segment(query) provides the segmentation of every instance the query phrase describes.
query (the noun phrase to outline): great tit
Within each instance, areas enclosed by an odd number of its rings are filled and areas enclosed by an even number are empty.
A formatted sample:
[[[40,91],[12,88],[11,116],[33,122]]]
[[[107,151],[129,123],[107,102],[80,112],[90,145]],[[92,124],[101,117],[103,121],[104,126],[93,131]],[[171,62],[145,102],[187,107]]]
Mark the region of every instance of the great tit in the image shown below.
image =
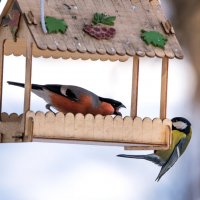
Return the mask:
[[[52,107],[61,112],[66,113],[70,112],[74,114],[80,113],[85,114],[90,113],[94,115],[100,114],[104,116],[107,115],[122,115],[119,111],[120,108],[125,107],[122,103],[113,99],[100,97],[90,91],[80,87],[71,85],[55,85],[51,84],[47,85],[42,85],[32,84],[32,92],[38,96],[44,99],[47,103],[46,108],[52,112],[51,107]],[[8,81],[8,84],[17,86],[21,87],[25,87],[23,83],[20,83]]]
[[[144,159],[150,161],[162,167],[155,181],[159,181],[162,176],[171,168],[182,154],[183,154],[189,143],[192,135],[191,123],[186,119],[182,117],[176,117],[172,119],[172,144],[171,144],[169,149],[167,150],[155,150],[153,154],[143,155],[132,155],[120,154],[116,156],[129,158]]]

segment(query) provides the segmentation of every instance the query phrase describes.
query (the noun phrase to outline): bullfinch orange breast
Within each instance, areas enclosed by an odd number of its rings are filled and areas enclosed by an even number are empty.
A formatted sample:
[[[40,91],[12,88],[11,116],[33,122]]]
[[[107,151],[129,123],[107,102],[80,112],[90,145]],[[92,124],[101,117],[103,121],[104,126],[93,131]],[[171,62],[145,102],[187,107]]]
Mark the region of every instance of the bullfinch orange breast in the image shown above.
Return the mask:
[[[108,98],[104,98],[97,95],[90,91],[80,87],[71,85],[55,85],[51,84],[45,85],[32,84],[32,92],[38,96],[42,98],[47,102],[46,107],[48,110],[52,111],[51,108],[52,107],[61,112],[66,113],[70,112],[74,114],[79,113],[85,114],[90,113],[94,115],[100,114],[104,116],[107,115],[122,115],[119,111],[120,108],[125,107],[122,103],[113,99]],[[24,84],[22,83],[8,81],[8,84],[17,86],[22,87],[24,87]]]

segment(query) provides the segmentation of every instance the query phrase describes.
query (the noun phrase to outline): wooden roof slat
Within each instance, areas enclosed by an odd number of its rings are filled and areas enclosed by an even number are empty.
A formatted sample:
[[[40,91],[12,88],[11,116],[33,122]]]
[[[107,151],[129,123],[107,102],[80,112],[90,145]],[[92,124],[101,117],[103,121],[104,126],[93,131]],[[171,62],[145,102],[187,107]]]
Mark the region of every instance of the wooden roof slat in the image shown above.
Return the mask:
[[[114,47],[113,46],[112,42],[113,40],[111,39],[109,40],[102,40],[102,42],[106,50],[106,51],[109,55],[113,55],[116,54],[116,51]],[[95,0],[95,1],[93,0],[94,5],[94,9],[97,10],[98,10],[99,13],[105,13],[106,8],[104,4],[103,6],[103,1],[101,0]],[[93,16],[92,14],[91,19]]]
[[[146,17],[149,22],[148,24],[149,24],[151,28],[150,30],[153,30],[158,31],[165,35],[159,23],[155,17],[154,13],[153,13],[149,3],[149,1],[144,0],[140,0],[141,5],[142,7],[145,11]],[[165,53],[163,49],[155,47],[155,50],[154,50],[157,56],[162,58],[163,57],[165,56]]]
[[[44,34],[40,34],[42,33],[40,28],[38,27],[40,26],[28,26],[29,30],[31,31],[32,35],[35,40],[35,41],[38,45],[38,47],[44,50],[45,49],[47,49],[47,42]],[[20,7],[22,11],[23,13],[24,11],[24,13],[29,11],[30,9],[31,8],[32,8],[28,2],[29,1],[22,1],[24,2],[20,3]],[[33,15],[37,18],[36,19],[40,21],[40,19],[38,15]],[[34,35],[33,33],[34,30]]]
[[[110,59],[118,57],[124,59],[123,56],[134,56],[134,55],[154,57],[155,56],[163,58],[165,56],[172,58],[176,57],[179,58],[183,58],[183,53],[175,35],[167,35],[168,41],[163,49],[158,48],[151,45],[146,45],[144,41],[141,38],[141,29],[148,30],[156,30],[166,35],[161,24],[161,22],[166,20],[159,3],[158,0],[153,0],[149,2],[149,0],[51,0],[45,1],[45,15],[64,19],[68,25],[67,31],[63,34],[59,33],[53,34],[44,34],[41,28],[40,21],[40,8],[39,1],[23,0],[16,0],[19,4],[22,14],[32,11],[34,17],[37,21],[37,25],[26,24],[28,27],[37,47],[42,50],[50,50],[55,51],[56,57],[58,55],[57,51],[66,52],[75,52],[85,54],[81,57],[87,58],[84,56],[87,55],[93,59],[99,57],[105,59],[106,56]],[[104,13],[108,15],[116,16],[114,28],[116,29],[116,34],[112,39],[106,40],[99,40],[92,37],[83,31],[84,24],[91,24],[93,16],[95,12]],[[18,33],[19,39],[23,39],[27,33],[27,29],[20,27],[19,34]],[[4,10],[3,15],[9,12],[8,5],[10,6],[12,0],[9,0],[7,5]],[[3,33],[2,29],[9,29],[4,27],[0,27],[0,34]],[[71,53],[65,56],[67,54],[58,54],[68,57],[68,55],[73,55]],[[1,14],[0,19],[3,17]],[[76,54],[75,59],[78,54]]]
[[[177,58],[182,59],[183,57],[183,53],[178,41],[175,35],[169,35],[168,38],[168,42],[169,42],[174,53]],[[152,0],[151,3],[153,10],[156,14],[157,18],[161,21],[166,21],[166,17],[165,17],[162,9],[160,4],[159,4],[158,0]]]
[[[35,34],[35,30],[33,36],[37,35],[38,33],[38,36],[36,36],[36,39],[39,40],[41,36],[42,37],[40,41],[40,45],[39,48],[43,47],[44,42],[46,43],[48,48],[51,50],[55,51],[57,49],[57,45],[56,45],[54,40],[52,34],[44,34],[41,28],[41,26],[36,25],[38,26],[29,25],[29,27],[33,29],[34,28],[36,29],[36,33]],[[31,1],[22,1],[22,5],[23,3],[26,7],[24,11],[23,9],[23,12],[28,12],[33,6],[30,2]],[[38,19],[40,23],[40,11],[39,13],[40,8],[39,1],[36,1],[34,6],[35,6],[37,10],[37,13],[32,13],[37,16],[37,21]],[[48,13],[49,9],[47,10],[46,8],[46,13]],[[20,4],[21,6],[21,3]]]
[[[54,35],[54,37],[59,38],[60,38],[62,43],[64,43],[67,48],[67,50],[71,51],[72,52],[78,51],[77,50],[74,43],[72,37],[71,39],[70,31],[69,31],[65,34],[58,33]],[[48,15],[54,14],[55,18],[56,17],[62,18],[62,15],[58,12],[55,11],[58,10],[54,2],[55,1],[48,1],[48,2],[47,6],[51,8],[52,7],[55,9],[47,9],[45,6],[45,14]],[[44,35],[44,41],[45,41],[47,34],[44,34],[42,31],[41,27],[39,26],[35,27],[34,25],[33,30],[34,33],[34,28],[37,29],[39,29],[41,33],[41,35]],[[36,8],[36,13],[39,13],[39,8],[40,10],[39,4]],[[61,42],[57,42],[57,44],[55,45],[57,45]],[[50,49],[48,44],[47,44],[49,49]],[[40,21],[40,17],[38,16],[39,17],[39,21]],[[54,42],[55,44],[55,40],[54,38]],[[37,45],[39,44],[37,43],[36,43]],[[52,33],[51,35],[53,35]]]
[[[63,41],[67,41],[71,43],[72,51],[78,51],[83,53],[87,51],[87,50],[83,41],[80,35],[77,30],[77,27],[75,26],[70,26],[71,22],[72,22],[73,24],[71,15],[67,15],[63,12],[59,12],[63,5],[62,1],[60,1],[59,5],[57,1],[54,1],[54,8],[58,9],[57,10],[58,15],[59,13],[59,18],[63,18],[66,22],[68,24],[68,28],[66,33],[63,34],[59,33],[58,34],[63,35],[65,40]],[[56,33],[55,36],[56,37],[57,34]],[[70,40],[72,41],[69,41]]]
[[[88,18],[87,20],[87,15],[83,13],[79,12],[78,17],[77,16],[78,20],[76,18],[75,22],[76,20],[77,31],[81,33],[80,34],[81,39],[82,39],[87,51],[91,53],[96,53],[96,49],[93,42],[91,41],[91,37],[86,34],[83,30],[84,24],[87,24],[89,20]],[[84,1],[74,0],[74,4],[76,5],[78,9],[76,10],[78,10],[84,7],[86,8],[85,2]]]
[[[87,13],[89,13],[86,16],[86,17],[88,21],[86,22],[90,23],[89,22],[91,23],[93,15],[95,12],[99,12],[98,11],[95,6],[92,0],[82,0],[85,4],[85,8]],[[85,36],[87,39],[92,41],[96,49],[96,52],[103,55],[104,54],[106,54],[106,49],[102,40],[98,40],[92,37],[85,33]]]
[[[123,46],[121,47],[125,49],[127,55],[133,56],[136,52],[135,53],[135,48],[133,44],[132,34],[131,34],[127,31],[128,29],[126,23],[124,23],[124,19],[127,19],[127,13],[125,12],[125,8],[123,4],[120,0],[114,1],[112,0],[113,8],[115,8],[117,18],[116,21],[116,28],[118,36],[122,42],[121,42]],[[119,12],[120,10],[120,14]]]
[[[88,51],[87,50],[83,37],[83,34],[80,32],[81,28],[79,22],[79,20],[76,20],[72,18],[72,15],[65,15],[65,13],[61,13],[62,17],[63,18],[65,19],[68,25],[68,29],[66,33],[69,31],[70,31],[70,34],[73,39],[74,45],[75,45],[77,50],[80,52],[84,53]],[[58,3],[59,2],[55,1],[57,9],[59,10],[64,6],[63,3],[58,4]],[[79,18],[79,6],[74,3],[73,5],[77,8],[76,10]],[[74,26],[70,26],[70,24],[74,24]],[[68,4],[68,1],[67,2]]]
[[[121,30],[122,30],[122,23],[120,17],[119,15],[118,17],[118,13],[117,13],[112,1],[102,0],[106,13],[112,16],[116,16],[115,24],[114,27],[116,30],[116,36],[113,38],[112,38],[111,42],[116,51],[117,54],[121,55],[125,55],[126,53],[126,51],[122,42],[121,42],[123,39],[123,34]]]
[[[140,1],[144,3],[143,4],[149,11],[150,13],[151,11],[151,16],[155,16],[153,18],[153,24],[155,29],[162,33],[162,34],[167,36],[168,40],[168,42],[166,44],[164,49],[163,50],[165,55],[170,58],[174,58],[175,56],[175,54],[174,54],[169,41],[170,41],[170,36],[165,34],[164,30],[163,30],[162,26],[160,26],[162,21],[157,17],[157,13],[155,13],[154,8],[153,10],[152,4],[147,3],[143,0]],[[159,53],[160,57],[163,57],[163,51],[162,54],[158,48],[157,48],[156,52]]]
[[[77,15],[78,20],[75,21],[77,21],[77,25],[81,31],[82,35],[82,38],[84,41],[85,46],[88,52],[93,54],[96,53],[96,49],[94,43],[92,41],[90,36],[89,36],[85,33],[83,31],[84,24],[88,24],[89,19],[88,21],[87,17],[88,16],[83,13],[79,12],[78,16]],[[86,6],[84,1],[69,0],[68,2],[67,0],[67,3],[73,5],[73,3],[78,7],[76,8],[80,8],[84,7],[88,10]],[[70,10],[69,11],[70,13]]]
[[[60,33],[58,34],[51,34],[53,38],[54,42],[56,45],[58,50],[62,51],[66,51],[67,50],[67,46],[64,41],[65,41],[62,33],[61,35]],[[55,4],[53,5],[52,6],[55,8],[53,9],[49,9],[49,12],[48,12],[50,16],[55,16],[58,14],[55,12],[56,8]],[[47,1],[47,5],[51,3],[52,2]],[[51,4],[50,6],[51,8]]]
[[[146,55],[152,57],[156,56],[155,55],[154,48],[150,45],[146,45],[141,39],[141,29],[144,29],[149,28],[149,23],[144,12],[144,9],[143,9],[139,0],[138,0],[131,1],[131,4],[129,6],[132,8],[130,12],[135,14],[135,22],[133,18],[132,20],[132,24],[133,23],[139,24],[138,25],[137,39],[138,37],[136,45],[137,43],[139,47],[138,49],[137,47],[137,52],[139,52],[142,48],[142,52],[145,52]],[[128,0],[124,1],[128,3],[130,1]]]

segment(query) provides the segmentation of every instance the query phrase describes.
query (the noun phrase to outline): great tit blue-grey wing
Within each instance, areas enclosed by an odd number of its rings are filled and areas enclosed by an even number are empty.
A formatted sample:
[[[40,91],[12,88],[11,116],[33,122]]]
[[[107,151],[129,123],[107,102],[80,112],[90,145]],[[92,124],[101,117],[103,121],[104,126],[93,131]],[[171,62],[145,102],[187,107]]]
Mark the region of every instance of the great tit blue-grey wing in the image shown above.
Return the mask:
[[[163,165],[156,179],[156,181],[159,181],[162,176],[175,164],[178,159],[182,154],[183,150],[183,147],[186,141],[186,138],[182,138],[184,139],[181,139],[174,149],[170,157],[167,162]]]

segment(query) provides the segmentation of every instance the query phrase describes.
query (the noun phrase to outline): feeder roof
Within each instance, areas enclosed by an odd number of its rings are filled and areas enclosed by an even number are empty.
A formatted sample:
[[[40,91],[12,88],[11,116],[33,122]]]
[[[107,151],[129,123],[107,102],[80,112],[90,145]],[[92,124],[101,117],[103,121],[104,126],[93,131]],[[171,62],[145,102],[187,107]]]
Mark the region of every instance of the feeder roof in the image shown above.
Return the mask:
[[[86,59],[91,57],[94,55],[101,57],[102,56],[106,57],[118,56],[118,58],[127,58],[134,55],[153,57],[157,56],[162,58],[166,56],[170,58],[183,58],[182,50],[176,38],[175,34],[167,34],[162,24],[164,24],[167,20],[164,15],[158,0],[77,0],[45,0],[45,16],[51,16],[65,20],[68,25],[68,29],[64,34],[60,33],[50,34],[44,34],[40,24],[40,1],[25,0],[17,0],[21,11],[23,14],[32,11],[34,17],[37,22],[37,25],[29,24],[26,20],[26,25],[32,36],[38,54],[43,56],[43,52],[52,51],[52,57],[54,52],[63,57],[64,53],[68,52],[72,58],[75,52],[76,54],[76,58],[82,55],[87,55]],[[84,24],[91,24],[92,19],[95,12],[104,13],[107,15],[116,16],[114,28],[116,29],[116,34],[113,39],[105,40],[98,40],[90,36],[83,31]],[[146,44],[141,38],[141,29],[148,31],[158,31],[167,37],[168,41],[163,49]],[[5,16],[5,10],[0,19]]]

